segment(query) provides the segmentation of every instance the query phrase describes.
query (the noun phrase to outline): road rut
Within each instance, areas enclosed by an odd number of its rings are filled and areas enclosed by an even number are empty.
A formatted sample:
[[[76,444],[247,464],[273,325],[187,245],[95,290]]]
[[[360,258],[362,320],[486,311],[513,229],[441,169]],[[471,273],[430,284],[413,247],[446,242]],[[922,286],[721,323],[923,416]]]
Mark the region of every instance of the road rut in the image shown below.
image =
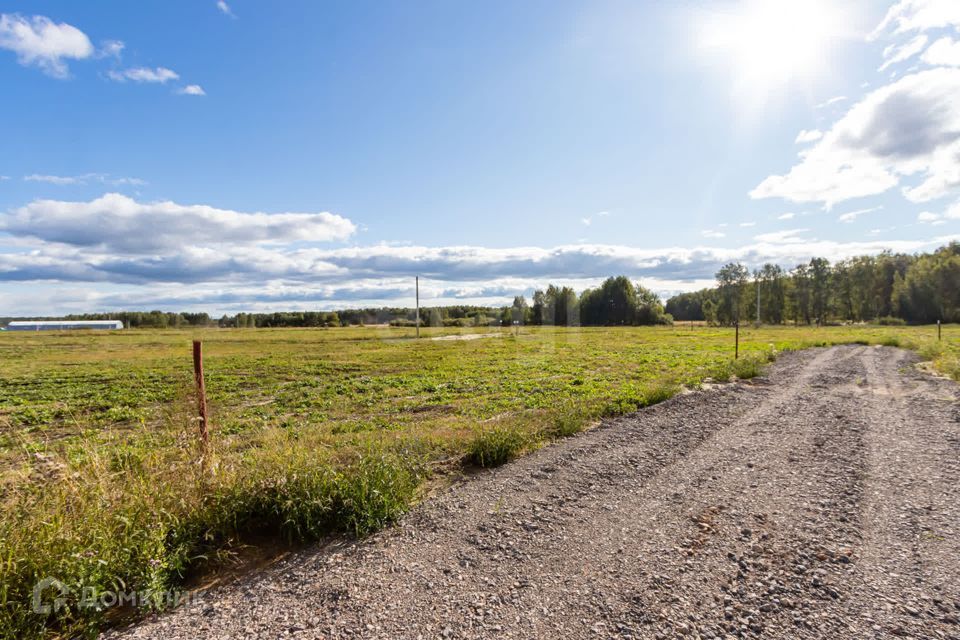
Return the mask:
[[[338,542],[295,554],[268,569],[210,591],[190,605],[125,630],[109,632],[108,638],[871,638],[960,638],[960,397],[956,383],[917,372],[915,355],[887,347],[846,346],[784,354],[762,378],[684,395],[601,426],[495,470],[469,478],[412,510],[398,525],[359,542]]]

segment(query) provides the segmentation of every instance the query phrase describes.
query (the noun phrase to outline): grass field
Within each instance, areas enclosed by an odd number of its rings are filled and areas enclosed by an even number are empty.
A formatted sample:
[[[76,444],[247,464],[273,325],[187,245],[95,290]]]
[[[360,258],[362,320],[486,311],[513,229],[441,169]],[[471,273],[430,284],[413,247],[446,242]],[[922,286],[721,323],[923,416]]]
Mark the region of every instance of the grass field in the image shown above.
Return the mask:
[[[415,342],[410,329],[366,328],[283,330],[127,331],[114,333],[0,334],[0,637],[38,637],[64,630],[92,634],[113,612],[78,600],[78,593],[135,592],[161,606],[169,590],[252,539],[310,540],[336,530],[362,535],[391,521],[417,499],[426,479],[443,469],[468,464],[494,465],[558,437],[573,434],[601,417],[627,412],[670,397],[683,386],[754,375],[781,350],[855,341],[915,348],[943,372],[960,379],[960,326],[945,326],[943,343],[936,342],[936,327],[761,328],[741,330],[741,360],[733,361],[733,329],[678,326],[649,328],[524,328],[517,336],[508,331],[429,329]],[[214,449],[203,463],[197,442],[190,341],[203,339]],[[30,611],[33,585],[45,577],[57,578],[72,591],[63,608],[47,616]]]

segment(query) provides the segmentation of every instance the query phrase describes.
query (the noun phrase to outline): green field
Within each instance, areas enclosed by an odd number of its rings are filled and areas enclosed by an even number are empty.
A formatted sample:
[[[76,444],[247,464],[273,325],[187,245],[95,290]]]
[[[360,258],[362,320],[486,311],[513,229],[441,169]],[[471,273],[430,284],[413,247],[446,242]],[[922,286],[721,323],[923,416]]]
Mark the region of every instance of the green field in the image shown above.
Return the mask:
[[[741,330],[741,360],[733,361],[733,329],[678,326],[647,328],[524,328],[516,335],[507,330],[425,329],[421,340],[412,340],[412,329],[373,328],[171,331],[126,331],[114,333],[0,334],[0,637],[44,636],[61,629],[92,633],[110,614],[68,599],[69,606],[47,617],[30,612],[31,588],[43,577],[57,577],[76,593],[85,587],[102,591],[133,590],[162,601],[164,592],[225,559],[245,541],[271,539],[311,540],[335,530],[363,534],[392,520],[418,498],[427,479],[470,464],[493,465],[590,425],[600,417],[632,411],[705,381],[753,376],[781,350],[853,341],[913,347],[946,374],[959,378],[960,326],[945,326],[943,343],[936,341],[936,327],[780,327]],[[212,429],[212,452],[201,462],[192,380],[191,339],[203,339]]]

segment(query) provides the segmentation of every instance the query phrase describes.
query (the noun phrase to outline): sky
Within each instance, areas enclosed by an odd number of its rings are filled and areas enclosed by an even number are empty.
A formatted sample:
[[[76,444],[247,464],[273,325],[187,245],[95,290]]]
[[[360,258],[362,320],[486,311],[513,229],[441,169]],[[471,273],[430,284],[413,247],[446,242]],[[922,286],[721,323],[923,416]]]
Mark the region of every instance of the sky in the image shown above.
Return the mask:
[[[707,287],[725,262],[796,264],[816,255],[835,260],[864,253],[926,251],[960,237],[960,3],[955,0],[680,0],[672,2],[602,0],[344,1],[169,0],[137,2],[10,1],[0,7],[0,316],[43,316],[128,309],[207,311],[211,313],[413,305],[414,276],[420,275],[422,304],[504,304],[551,282],[583,289],[621,273],[664,295]]]

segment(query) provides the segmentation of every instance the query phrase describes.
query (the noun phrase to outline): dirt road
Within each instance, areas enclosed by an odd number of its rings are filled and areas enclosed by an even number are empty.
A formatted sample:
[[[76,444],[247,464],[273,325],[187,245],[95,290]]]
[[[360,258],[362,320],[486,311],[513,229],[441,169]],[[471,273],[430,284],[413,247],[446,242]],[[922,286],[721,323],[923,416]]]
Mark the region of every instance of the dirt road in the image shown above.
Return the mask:
[[[764,378],[677,397],[456,485],[410,513],[398,526],[358,543],[343,542],[293,556],[266,571],[208,593],[202,601],[112,637],[137,638],[788,638],[960,638],[960,395],[956,384],[916,372],[912,354],[891,348],[840,347],[785,354]]]

